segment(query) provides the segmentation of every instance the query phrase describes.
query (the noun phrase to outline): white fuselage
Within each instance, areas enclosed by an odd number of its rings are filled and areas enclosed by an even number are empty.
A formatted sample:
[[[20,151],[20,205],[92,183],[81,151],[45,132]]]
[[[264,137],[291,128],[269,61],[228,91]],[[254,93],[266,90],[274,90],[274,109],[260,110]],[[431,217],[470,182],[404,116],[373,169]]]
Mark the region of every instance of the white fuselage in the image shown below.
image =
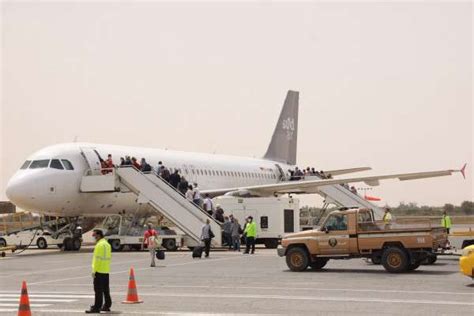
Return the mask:
[[[256,185],[276,183],[280,181],[282,170],[287,171],[291,166],[273,161],[241,157],[175,151],[158,149],[84,143],[69,143],[56,145],[44,148],[29,157],[24,169],[20,169],[10,180],[7,186],[6,193],[10,200],[19,207],[25,210],[56,216],[82,216],[89,217],[116,214],[120,212],[135,212],[138,207],[135,194],[115,192],[109,193],[86,193],[80,192],[80,185],[84,174],[94,167],[84,153],[96,151],[104,160],[111,153],[115,165],[120,164],[120,157],[130,156],[138,159],[145,158],[150,165],[155,169],[161,160],[164,166],[172,170],[179,169],[181,175],[185,177],[189,183],[198,183],[198,190],[207,190],[225,188],[235,188]],[[66,159],[73,166],[73,170],[67,170]]]

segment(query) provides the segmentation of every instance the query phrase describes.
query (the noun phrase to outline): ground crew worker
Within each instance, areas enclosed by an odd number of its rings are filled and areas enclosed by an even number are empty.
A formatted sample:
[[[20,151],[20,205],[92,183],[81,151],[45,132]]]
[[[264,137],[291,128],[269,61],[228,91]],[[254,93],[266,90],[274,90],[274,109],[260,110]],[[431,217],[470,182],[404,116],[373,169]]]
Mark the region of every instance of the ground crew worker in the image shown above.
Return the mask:
[[[92,262],[92,273],[95,296],[95,304],[88,309],[84,312],[90,314],[100,314],[101,311],[109,312],[112,304],[110,293],[109,280],[111,257],[111,247],[107,240],[104,239],[103,231],[97,229],[93,231],[93,236],[96,240],[96,244],[94,250]],[[103,303],[105,299],[105,303]]]
[[[245,228],[244,233],[246,236],[246,249],[244,253],[245,254],[249,254],[249,252],[254,255],[255,249],[255,244],[257,235],[257,231],[256,224],[253,220],[253,216],[249,216],[247,219],[247,224]]]
[[[450,233],[450,229],[452,225],[451,219],[449,215],[447,215],[447,211],[446,210],[443,212],[443,216],[441,220],[441,224],[446,230],[448,235]]]
[[[385,212],[383,218],[384,223],[388,225],[389,224],[391,223],[392,219],[391,210],[387,207],[386,209],[385,207]]]

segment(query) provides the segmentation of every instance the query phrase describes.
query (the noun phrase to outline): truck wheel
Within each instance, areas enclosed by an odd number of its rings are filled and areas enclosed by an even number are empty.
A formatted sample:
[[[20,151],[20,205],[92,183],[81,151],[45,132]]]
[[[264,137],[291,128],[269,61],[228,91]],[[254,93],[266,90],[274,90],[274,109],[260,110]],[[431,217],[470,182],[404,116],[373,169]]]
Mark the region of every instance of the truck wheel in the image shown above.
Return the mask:
[[[48,247],[47,242],[43,237],[41,237],[37,240],[37,244],[36,242],[38,248],[41,249],[46,249]]]
[[[430,265],[434,264],[437,260],[437,255],[433,254],[429,254],[426,258],[421,261],[421,264],[424,265]]]
[[[327,263],[329,260],[330,259],[321,258],[317,258],[316,260],[310,263],[310,267],[314,270],[319,270],[323,268]]]
[[[167,249],[169,251],[176,251],[178,248],[176,244],[176,240],[174,239],[164,239],[163,242],[163,247]]]
[[[81,247],[81,242],[80,238],[73,238],[72,243],[72,250],[77,251],[79,251]]]
[[[397,247],[389,247],[383,252],[381,260],[383,266],[384,266],[385,270],[391,273],[398,273],[406,271],[408,266],[408,256],[405,250],[401,249]]]
[[[415,261],[417,262],[408,264],[407,271],[411,271],[415,270],[421,265],[421,261]]]
[[[7,243],[5,239],[4,238],[0,238],[0,247],[6,247],[7,245]]]
[[[300,247],[296,247],[288,250],[286,256],[286,262],[291,271],[300,272],[306,270],[309,264],[309,259],[306,250]]]
[[[115,252],[120,251],[123,249],[123,244],[122,246],[119,239],[111,239],[113,240],[108,240],[108,241],[111,246],[111,250]]]
[[[274,238],[272,239],[265,239],[264,244],[266,248],[271,249],[275,249],[277,248],[279,244],[279,240]]]

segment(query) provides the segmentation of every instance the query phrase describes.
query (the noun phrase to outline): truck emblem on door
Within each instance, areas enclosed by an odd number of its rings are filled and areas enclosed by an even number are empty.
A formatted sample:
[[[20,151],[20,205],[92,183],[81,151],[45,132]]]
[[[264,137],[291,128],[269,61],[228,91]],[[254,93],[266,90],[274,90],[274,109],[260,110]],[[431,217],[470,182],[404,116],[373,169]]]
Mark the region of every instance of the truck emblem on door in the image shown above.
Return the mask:
[[[337,244],[337,239],[333,238],[332,238],[328,240],[328,244],[332,247],[335,247]]]
[[[289,117],[288,118],[283,120],[282,125],[283,130],[287,131],[286,132],[287,139],[290,140],[293,138],[293,134],[295,130],[294,118]]]

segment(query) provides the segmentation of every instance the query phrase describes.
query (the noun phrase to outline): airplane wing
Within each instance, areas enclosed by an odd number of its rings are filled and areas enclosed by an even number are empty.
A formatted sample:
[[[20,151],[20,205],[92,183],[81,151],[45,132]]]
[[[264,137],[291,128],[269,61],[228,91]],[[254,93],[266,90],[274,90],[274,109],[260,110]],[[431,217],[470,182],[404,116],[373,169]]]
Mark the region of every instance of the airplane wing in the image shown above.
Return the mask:
[[[223,195],[227,193],[231,194],[235,192],[238,195],[245,195],[268,196],[276,194],[295,193],[315,193],[319,187],[330,185],[363,182],[371,186],[378,186],[380,180],[393,179],[398,179],[402,181],[428,178],[446,176],[459,172],[465,177],[465,169],[466,165],[465,164],[461,170],[447,170],[424,172],[396,174],[375,176],[356,177],[340,179],[326,179],[310,180],[290,181],[273,184],[258,185],[243,187],[237,187],[224,189],[210,190],[204,190],[200,193],[208,194],[212,197]]]
[[[340,169],[332,170],[324,170],[324,173],[327,175],[337,176],[338,175],[353,173],[358,172],[372,170],[372,168],[370,167],[359,167],[357,168]]]

